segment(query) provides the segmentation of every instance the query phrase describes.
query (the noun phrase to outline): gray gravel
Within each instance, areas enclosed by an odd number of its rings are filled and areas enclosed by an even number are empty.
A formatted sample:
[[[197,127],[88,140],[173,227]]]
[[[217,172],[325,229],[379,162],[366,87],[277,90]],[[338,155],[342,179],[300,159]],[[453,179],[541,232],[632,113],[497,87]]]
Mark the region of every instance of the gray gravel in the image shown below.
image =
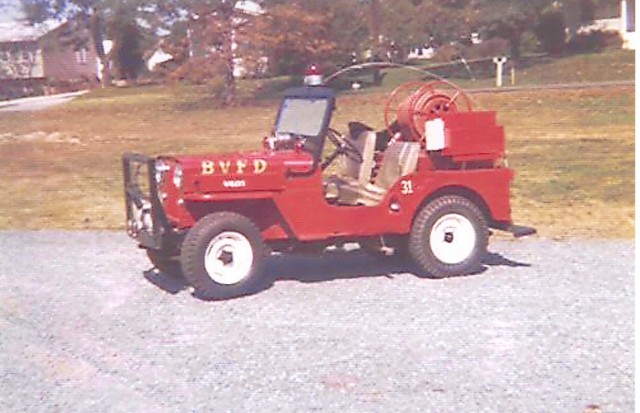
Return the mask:
[[[630,241],[581,240],[557,241],[534,239],[492,242],[485,272],[474,276],[439,280],[421,279],[390,263],[377,261],[361,253],[335,253],[328,257],[276,257],[269,262],[269,271],[277,278],[271,287],[255,295],[225,302],[206,302],[193,297],[181,281],[152,271],[142,252],[121,232],[0,232],[0,412],[377,412],[634,412],[634,243]]]

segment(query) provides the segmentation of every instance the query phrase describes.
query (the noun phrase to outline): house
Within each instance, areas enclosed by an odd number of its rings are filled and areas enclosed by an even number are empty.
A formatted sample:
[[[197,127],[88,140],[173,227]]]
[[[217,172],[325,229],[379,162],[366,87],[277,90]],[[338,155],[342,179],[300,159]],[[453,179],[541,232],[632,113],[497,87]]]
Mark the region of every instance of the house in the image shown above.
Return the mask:
[[[0,97],[8,98],[36,94],[58,90],[68,90],[80,88],[95,82],[98,74],[97,55],[91,43],[87,42],[81,46],[75,46],[69,42],[65,41],[66,36],[71,28],[69,24],[64,22],[49,22],[36,26],[32,26],[22,22],[2,22],[0,26]]]
[[[415,47],[410,50],[407,57],[410,60],[419,60],[423,59],[427,60],[432,58],[435,54],[434,48],[428,45],[424,45],[419,47]]]
[[[623,47],[627,49],[635,50],[636,46],[635,15],[636,17],[635,8],[635,0],[622,0],[621,3],[621,18],[620,16],[621,24],[620,32],[623,40]]]
[[[636,49],[635,13],[635,0],[621,0],[619,7],[612,10],[605,10],[603,14],[591,24],[578,29],[578,33],[588,33],[594,31],[598,31],[619,33],[621,39],[623,48],[632,50]]]
[[[165,63],[170,61],[174,58],[172,54],[166,53],[160,46],[154,50],[150,57],[148,58],[146,63],[147,67],[150,72],[155,70],[155,68]]]

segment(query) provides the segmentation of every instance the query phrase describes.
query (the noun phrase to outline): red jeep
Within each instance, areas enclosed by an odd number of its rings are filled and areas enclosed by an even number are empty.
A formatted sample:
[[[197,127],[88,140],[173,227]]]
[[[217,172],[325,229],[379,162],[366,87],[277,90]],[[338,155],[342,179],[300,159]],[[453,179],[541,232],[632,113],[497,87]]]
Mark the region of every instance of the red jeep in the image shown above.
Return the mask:
[[[238,296],[253,290],[264,278],[260,270],[265,258],[272,252],[323,251],[328,247],[356,241],[366,250],[406,257],[414,262],[421,273],[433,278],[470,273],[478,270],[486,253],[491,228],[512,232],[516,236],[532,235],[535,229],[512,225],[509,197],[513,171],[504,165],[504,129],[496,123],[495,112],[471,111],[466,95],[446,82],[438,81],[415,87],[409,92],[403,87],[396,90],[387,104],[385,118],[388,128],[380,133],[354,121],[349,126],[350,133],[345,137],[329,126],[336,103],[335,91],[323,86],[307,86],[286,90],[277,115],[272,135],[264,140],[264,147],[261,151],[193,156],[160,156],[154,158],[137,154],[123,154],[123,162],[128,234],[146,250],[152,263],[162,271],[179,262],[183,275],[201,296],[219,298]],[[407,96],[402,101],[398,97],[403,90]]]

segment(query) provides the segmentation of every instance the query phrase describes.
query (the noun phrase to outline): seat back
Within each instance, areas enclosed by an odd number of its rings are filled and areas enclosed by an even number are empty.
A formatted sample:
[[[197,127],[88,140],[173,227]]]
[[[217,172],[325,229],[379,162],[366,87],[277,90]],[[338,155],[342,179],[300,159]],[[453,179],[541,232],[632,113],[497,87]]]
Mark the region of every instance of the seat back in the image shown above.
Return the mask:
[[[398,179],[416,171],[420,150],[420,143],[416,142],[395,142],[390,144],[384,153],[381,167],[375,180],[375,185],[384,189],[388,189],[395,184]]]
[[[365,185],[370,182],[373,164],[376,138],[375,131],[362,131],[355,139],[351,136],[347,137],[350,141],[358,150],[361,153],[363,161],[359,163],[345,156],[344,167],[341,171],[339,175],[355,179],[360,185]]]

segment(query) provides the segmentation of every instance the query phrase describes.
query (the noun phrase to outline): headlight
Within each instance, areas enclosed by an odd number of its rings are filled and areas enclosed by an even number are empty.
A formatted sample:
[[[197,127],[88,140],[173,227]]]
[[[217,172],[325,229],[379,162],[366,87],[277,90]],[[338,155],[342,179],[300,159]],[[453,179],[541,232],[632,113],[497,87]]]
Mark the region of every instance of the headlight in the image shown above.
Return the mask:
[[[161,160],[157,160],[155,163],[155,175],[156,183],[160,185],[163,181],[165,173],[170,170],[170,165],[165,162]]]
[[[182,167],[180,164],[176,164],[174,169],[173,178],[173,182],[176,187],[179,188],[181,187],[183,178],[183,172]]]

